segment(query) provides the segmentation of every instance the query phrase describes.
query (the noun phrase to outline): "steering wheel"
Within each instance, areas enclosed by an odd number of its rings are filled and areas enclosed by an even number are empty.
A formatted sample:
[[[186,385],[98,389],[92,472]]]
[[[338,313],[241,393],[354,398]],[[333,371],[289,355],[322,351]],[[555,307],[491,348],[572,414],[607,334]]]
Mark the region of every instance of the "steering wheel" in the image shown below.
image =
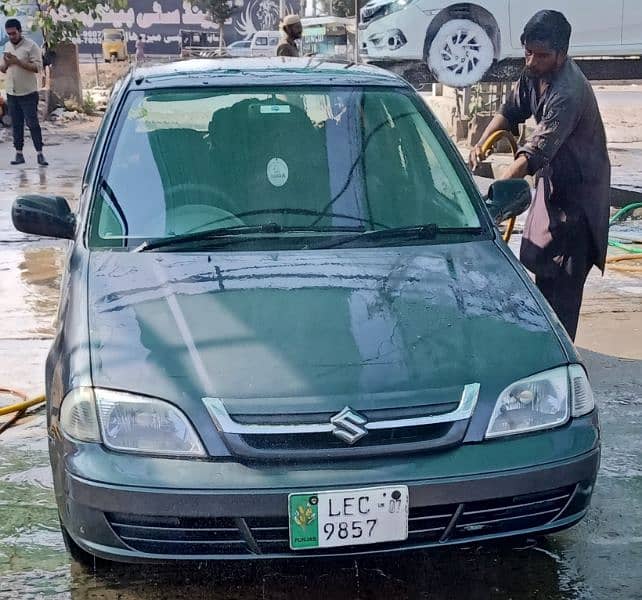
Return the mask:
[[[186,233],[197,232],[201,229],[209,229],[214,225],[221,223],[221,227],[241,226],[246,224],[234,214],[217,206],[198,203],[200,204],[180,204],[167,212],[166,220],[168,230],[171,226],[173,233]],[[182,183],[171,186],[165,190],[166,200],[177,194],[186,194],[197,192],[205,196],[212,197],[221,202],[221,204],[230,206],[232,203],[228,195],[211,185],[198,183]]]

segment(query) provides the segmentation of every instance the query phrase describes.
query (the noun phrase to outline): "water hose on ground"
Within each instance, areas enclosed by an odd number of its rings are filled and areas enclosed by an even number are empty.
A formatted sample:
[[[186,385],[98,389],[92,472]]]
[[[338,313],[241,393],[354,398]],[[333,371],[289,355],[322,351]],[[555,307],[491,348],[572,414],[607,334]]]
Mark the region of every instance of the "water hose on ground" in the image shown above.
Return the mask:
[[[504,130],[500,130],[493,133],[480,147],[481,160],[485,160],[491,154],[496,143],[501,139],[506,139],[510,145],[514,156],[516,155],[518,147],[515,138],[510,131]],[[508,221],[503,237],[504,241],[508,242],[512,235],[516,221],[516,217],[511,217]]]
[[[0,428],[0,433],[13,424],[24,415],[27,409],[42,403],[45,402],[45,395],[40,395],[30,399],[26,394],[18,390],[7,388],[0,388],[0,393],[8,394],[20,399],[20,401],[11,405],[0,407],[0,416],[17,413],[9,422],[3,424]]]
[[[628,254],[622,254],[611,256],[606,259],[610,269],[629,272],[642,273],[642,266],[637,265],[619,264],[621,262],[633,260],[642,260],[642,248],[633,246],[632,244],[626,244],[609,238],[609,245],[624,251]],[[621,208],[609,221],[609,225],[611,226],[621,220],[629,213],[635,210],[642,208],[642,203],[634,203]]]

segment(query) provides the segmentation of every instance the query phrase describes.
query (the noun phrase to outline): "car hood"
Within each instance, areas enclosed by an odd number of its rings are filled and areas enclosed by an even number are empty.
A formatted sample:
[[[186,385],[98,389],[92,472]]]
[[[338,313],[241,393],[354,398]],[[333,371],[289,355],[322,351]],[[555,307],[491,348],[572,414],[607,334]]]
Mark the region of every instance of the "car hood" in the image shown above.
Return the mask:
[[[387,407],[457,400],[466,383],[480,383],[494,395],[513,380],[565,363],[567,359],[545,313],[511,263],[492,241],[465,244],[291,252],[133,253],[103,251],[91,253],[88,287],[92,381],[95,385],[164,398],[185,408],[207,396],[223,399],[230,413],[282,413],[306,407],[310,411],[340,410],[348,403],[357,410],[373,403]]]

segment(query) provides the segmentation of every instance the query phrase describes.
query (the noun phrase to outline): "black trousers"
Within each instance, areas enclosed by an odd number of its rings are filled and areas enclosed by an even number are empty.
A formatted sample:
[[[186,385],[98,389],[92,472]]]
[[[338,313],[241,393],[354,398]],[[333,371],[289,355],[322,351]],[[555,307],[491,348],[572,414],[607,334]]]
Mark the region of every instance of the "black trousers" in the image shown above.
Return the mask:
[[[12,123],[13,141],[16,151],[22,152],[24,145],[24,128],[25,122],[30,131],[33,143],[37,152],[41,152],[43,148],[42,135],[38,119],[38,112],[39,92],[34,93],[21,96],[16,96],[7,94],[7,103]]]
[[[591,234],[584,219],[578,225],[574,227],[560,268],[554,276],[546,277],[536,276],[535,280],[537,286],[551,306],[573,341],[576,335],[585,282],[594,262],[594,247]]]

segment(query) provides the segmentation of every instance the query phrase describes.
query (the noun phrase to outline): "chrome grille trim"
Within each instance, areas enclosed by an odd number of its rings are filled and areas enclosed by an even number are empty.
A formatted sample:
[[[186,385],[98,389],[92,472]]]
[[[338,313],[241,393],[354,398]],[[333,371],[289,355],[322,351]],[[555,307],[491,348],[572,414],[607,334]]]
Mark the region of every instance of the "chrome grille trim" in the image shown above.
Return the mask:
[[[234,421],[227,411],[223,399],[206,397],[202,399],[218,430],[224,433],[244,435],[271,435],[325,433],[333,433],[334,425],[329,421],[325,422],[301,424],[245,424]],[[362,426],[368,430],[376,430],[393,429],[446,423],[470,419],[477,404],[480,387],[479,382],[465,385],[459,404],[454,411],[441,414],[410,418],[379,420],[370,421]]]

